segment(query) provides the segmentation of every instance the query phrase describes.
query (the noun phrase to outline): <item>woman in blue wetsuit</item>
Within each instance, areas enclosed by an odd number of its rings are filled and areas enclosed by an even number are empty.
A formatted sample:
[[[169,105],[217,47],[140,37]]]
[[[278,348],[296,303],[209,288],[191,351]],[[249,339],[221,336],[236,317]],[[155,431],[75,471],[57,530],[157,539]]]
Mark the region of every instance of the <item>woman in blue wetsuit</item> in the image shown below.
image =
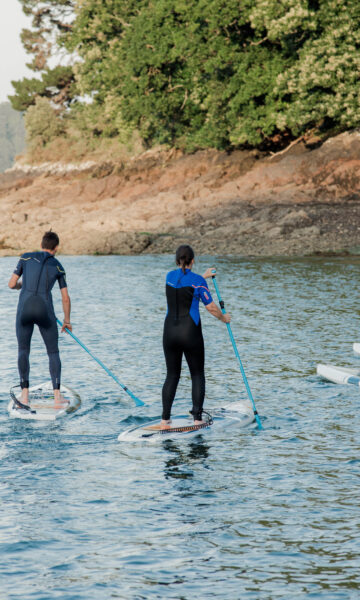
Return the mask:
[[[163,386],[162,395],[163,409],[161,427],[169,427],[171,410],[181,372],[182,357],[184,353],[189,368],[192,380],[192,413],[194,420],[194,424],[202,424],[202,413],[205,391],[204,356],[204,345],[199,310],[199,301],[201,300],[211,314],[225,323],[230,323],[230,316],[223,313],[213,301],[205,279],[213,275],[215,270],[208,268],[203,277],[192,272],[192,268],[194,264],[194,253],[191,247],[187,245],[181,245],[176,252],[176,263],[179,268],[168,273],[166,280],[166,291],[168,310],[164,325],[163,345],[167,369],[167,375]]]

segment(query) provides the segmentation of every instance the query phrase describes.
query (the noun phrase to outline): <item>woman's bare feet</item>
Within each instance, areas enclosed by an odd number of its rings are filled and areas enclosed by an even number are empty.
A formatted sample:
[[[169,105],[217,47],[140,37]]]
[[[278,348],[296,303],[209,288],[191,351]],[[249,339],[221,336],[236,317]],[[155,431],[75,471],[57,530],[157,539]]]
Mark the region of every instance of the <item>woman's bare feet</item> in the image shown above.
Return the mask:
[[[160,428],[163,429],[169,429],[171,426],[171,419],[169,420],[161,420],[160,424]]]
[[[205,421],[201,420],[194,420],[194,425],[200,425],[205,424]]]

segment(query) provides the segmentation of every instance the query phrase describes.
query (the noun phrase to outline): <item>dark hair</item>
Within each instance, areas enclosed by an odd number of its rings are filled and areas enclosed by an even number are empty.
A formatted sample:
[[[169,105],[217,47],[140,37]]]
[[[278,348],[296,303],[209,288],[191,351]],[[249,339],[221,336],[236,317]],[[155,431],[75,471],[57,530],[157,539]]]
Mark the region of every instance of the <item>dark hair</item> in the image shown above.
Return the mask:
[[[54,250],[57,245],[58,247],[59,243],[59,239],[58,235],[50,230],[50,231],[45,232],[42,239],[41,246],[43,249]]]
[[[194,252],[190,245],[180,245],[176,251],[176,257],[175,255],[176,263],[179,267],[180,266],[184,273],[185,273],[185,268],[190,265],[191,262],[194,258]]]

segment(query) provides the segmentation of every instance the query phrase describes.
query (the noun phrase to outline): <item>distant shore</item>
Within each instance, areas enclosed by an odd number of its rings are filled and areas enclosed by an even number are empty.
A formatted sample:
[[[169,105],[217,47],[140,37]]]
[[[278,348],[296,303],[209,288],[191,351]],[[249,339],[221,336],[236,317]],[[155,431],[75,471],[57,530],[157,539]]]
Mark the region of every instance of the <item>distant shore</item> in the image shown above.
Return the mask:
[[[199,253],[248,255],[255,256],[297,256],[335,253],[360,254],[360,132],[340,134],[317,147],[298,143],[285,152],[272,156],[256,151],[237,151],[230,154],[213,150],[187,155],[174,151],[163,152],[149,151],[126,164],[109,163],[72,165],[50,164],[35,166],[20,165],[0,175],[0,255],[17,255],[26,250],[37,248],[42,232],[51,228],[60,234],[62,254],[131,254],[172,252],[179,243],[185,241],[194,245]]]

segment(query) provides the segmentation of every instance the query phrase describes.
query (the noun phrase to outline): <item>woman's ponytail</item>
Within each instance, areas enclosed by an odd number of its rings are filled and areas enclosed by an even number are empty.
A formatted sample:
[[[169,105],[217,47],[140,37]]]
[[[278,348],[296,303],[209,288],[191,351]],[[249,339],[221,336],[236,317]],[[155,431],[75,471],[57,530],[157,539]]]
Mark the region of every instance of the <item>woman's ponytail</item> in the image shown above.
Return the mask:
[[[186,269],[187,266],[188,268],[194,258],[194,252],[190,245],[182,245],[177,248],[175,259],[176,259],[176,263],[182,270],[185,275]]]

